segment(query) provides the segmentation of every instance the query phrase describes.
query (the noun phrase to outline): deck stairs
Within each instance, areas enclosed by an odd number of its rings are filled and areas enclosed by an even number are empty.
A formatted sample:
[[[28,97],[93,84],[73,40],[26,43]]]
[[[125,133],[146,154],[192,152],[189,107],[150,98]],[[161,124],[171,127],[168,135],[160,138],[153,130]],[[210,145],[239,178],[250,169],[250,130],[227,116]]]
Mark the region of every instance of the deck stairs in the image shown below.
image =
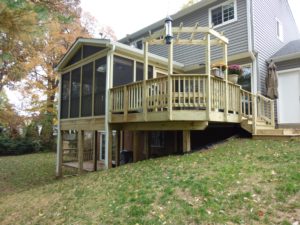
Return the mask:
[[[277,128],[263,120],[260,120],[256,121],[256,126],[255,131],[254,133],[252,118],[243,118],[241,123],[241,127],[248,132],[252,134],[253,138],[257,139],[274,138],[279,138],[277,139],[283,138],[287,138],[300,137],[300,129],[286,128]]]

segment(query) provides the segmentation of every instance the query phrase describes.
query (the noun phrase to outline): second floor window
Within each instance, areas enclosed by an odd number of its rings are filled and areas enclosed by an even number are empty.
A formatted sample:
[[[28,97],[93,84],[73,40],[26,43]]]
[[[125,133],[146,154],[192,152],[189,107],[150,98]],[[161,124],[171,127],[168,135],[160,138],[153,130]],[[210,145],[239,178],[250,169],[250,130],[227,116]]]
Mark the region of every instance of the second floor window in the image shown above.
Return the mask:
[[[227,2],[211,9],[210,8],[211,19],[210,17],[211,23],[214,27],[215,26],[221,25],[232,21],[236,20],[236,8],[235,1],[229,1]]]

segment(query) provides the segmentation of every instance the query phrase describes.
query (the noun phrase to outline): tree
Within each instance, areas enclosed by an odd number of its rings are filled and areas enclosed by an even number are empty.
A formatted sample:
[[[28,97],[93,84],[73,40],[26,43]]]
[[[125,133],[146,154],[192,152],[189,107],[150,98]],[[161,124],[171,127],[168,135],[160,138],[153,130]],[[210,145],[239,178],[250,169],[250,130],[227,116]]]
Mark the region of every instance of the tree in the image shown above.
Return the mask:
[[[7,96],[4,90],[3,89],[0,93],[0,122],[1,130],[5,129],[8,136],[14,138],[18,136],[19,136],[20,132],[19,131],[24,125],[23,120],[25,119],[17,113],[12,104],[9,103]]]
[[[15,81],[19,80],[27,75],[30,67],[28,69],[28,63],[35,54],[38,54],[39,51],[35,51],[35,47],[44,39],[46,33],[45,30],[46,25],[54,19],[61,22],[66,23],[72,22],[74,18],[78,18],[80,14],[79,0],[13,0],[1,0],[0,5],[0,87],[0,91],[4,85],[13,85]]]

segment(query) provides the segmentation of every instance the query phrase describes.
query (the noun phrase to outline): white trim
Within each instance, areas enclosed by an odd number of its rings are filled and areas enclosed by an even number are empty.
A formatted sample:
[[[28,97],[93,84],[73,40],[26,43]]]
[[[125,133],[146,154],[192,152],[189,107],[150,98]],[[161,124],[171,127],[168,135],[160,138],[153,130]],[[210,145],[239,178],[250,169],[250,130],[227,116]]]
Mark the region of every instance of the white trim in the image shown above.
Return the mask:
[[[279,62],[295,59],[300,58],[300,52],[296,53],[294,53],[286,55],[275,57],[271,59],[275,62]]]
[[[300,67],[296,68],[290,69],[285,70],[277,71],[278,75],[286,73],[295,72],[300,72]]]
[[[219,7],[222,7],[231,3],[235,4],[234,5],[234,19],[229,20],[225,22],[223,20],[222,23],[215,26],[213,27],[216,28],[217,28],[231,23],[237,21],[237,4],[236,0],[229,0],[227,1],[217,5],[210,8],[209,9],[209,15],[208,13],[209,19],[209,27],[212,27],[213,26],[212,21],[212,10],[213,10]],[[223,15],[223,11],[222,9],[222,13]]]
[[[276,17],[275,16],[276,26],[276,30],[275,28],[277,38],[282,42],[284,41],[283,25],[281,21]],[[279,28],[279,30],[277,29]],[[279,31],[279,35],[278,34]],[[279,24],[279,27],[278,26]]]

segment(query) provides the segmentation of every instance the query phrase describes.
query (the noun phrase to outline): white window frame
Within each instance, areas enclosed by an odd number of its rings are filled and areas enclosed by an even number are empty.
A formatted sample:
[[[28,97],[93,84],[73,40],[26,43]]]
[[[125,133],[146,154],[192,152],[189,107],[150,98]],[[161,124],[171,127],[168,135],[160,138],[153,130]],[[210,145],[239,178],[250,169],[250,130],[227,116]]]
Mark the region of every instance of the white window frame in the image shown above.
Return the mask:
[[[277,18],[275,18],[276,22],[276,30],[275,28],[276,32],[276,35],[279,40],[283,42],[284,38],[283,31],[283,25],[281,21]]]
[[[234,19],[229,20],[225,22],[222,22],[222,23],[215,26],[214,27],[214,28],[221,27],[221,26],[229,24],[233,22],[237,21],[237,1],[235,0],[230,0],[215,6],[211,8],[209,8],[209,27],[212,27],[213,26],[212,19],[212,11],[217,8],[220,7],[226,6],[227,5],[231,3],[234,3]],[[223,9],[222,12],[223,14]]]

